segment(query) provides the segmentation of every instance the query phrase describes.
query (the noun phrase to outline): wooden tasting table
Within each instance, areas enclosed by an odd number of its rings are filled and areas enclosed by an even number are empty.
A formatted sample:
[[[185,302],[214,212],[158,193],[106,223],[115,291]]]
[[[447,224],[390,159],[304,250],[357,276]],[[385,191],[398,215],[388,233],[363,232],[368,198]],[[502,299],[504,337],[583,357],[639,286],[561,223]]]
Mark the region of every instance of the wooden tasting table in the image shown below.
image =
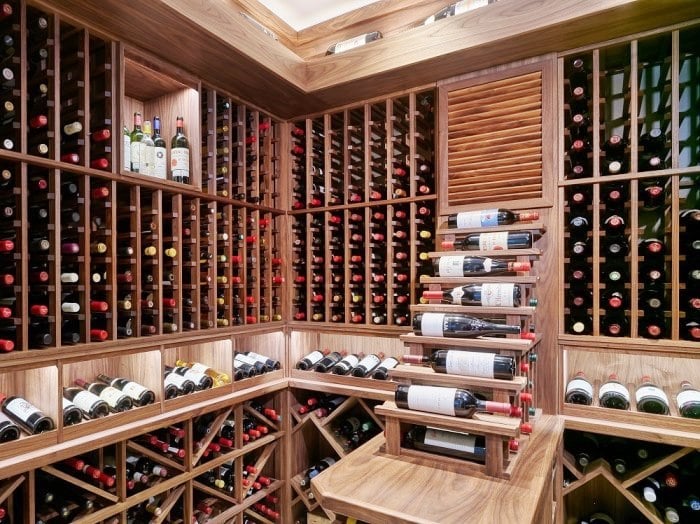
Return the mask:
[[[560,447],[564,424],[562,417],[541,415],[510,481],[481,475],[470,476],[446,470],[437,463],[433,466],[425,465],[409,457],[388,456],[379,451],[384,442],[384,435],[379,435],[312,480],[311,487],[318,501],[324,509],[375,524],[423,523],[446,524],[504,523],[515,524],[544,524],[554,521],[553,490],[561,489],[560,479],[554,477],[553,469]]]

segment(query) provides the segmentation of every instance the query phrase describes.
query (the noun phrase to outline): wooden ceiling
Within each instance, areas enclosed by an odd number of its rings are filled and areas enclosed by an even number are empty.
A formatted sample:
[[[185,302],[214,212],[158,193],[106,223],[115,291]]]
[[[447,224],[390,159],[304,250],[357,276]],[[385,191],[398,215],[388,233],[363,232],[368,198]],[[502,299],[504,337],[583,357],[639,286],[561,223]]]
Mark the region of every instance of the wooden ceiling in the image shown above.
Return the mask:
[[[366,7],[301,31],[295,31],[255,0],[150,0],[146,2],[125,2],[121,0],[34,0],[34,4],[59,12],[68,19],[91,28],[104,35],[145,50],[157,57],[204,79],[209,83],[284,119],[311,114],[422,85],[492,66],[542,54],[567,50],[626,35],[693,20],[700,17],[700,2],[694,0],[502,0],[479,9],[426,26],[419,25],[422,20],[449,4],[452,0],[382,0]],[[383,32],[383,39],[343,54],[326,56],[325,51],[332,43],[375,30]],[[241,17],[241,11],[249,13],[278,35],[278,41],[270,38]]]

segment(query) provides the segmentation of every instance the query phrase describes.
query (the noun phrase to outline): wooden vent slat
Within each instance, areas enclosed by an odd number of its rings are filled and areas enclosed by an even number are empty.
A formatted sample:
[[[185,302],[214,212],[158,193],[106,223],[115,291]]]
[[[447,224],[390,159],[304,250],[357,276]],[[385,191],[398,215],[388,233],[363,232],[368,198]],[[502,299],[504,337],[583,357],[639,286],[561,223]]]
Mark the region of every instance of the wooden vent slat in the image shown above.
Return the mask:
[[[543,112],[542,71],[536,71],[453,89],[447,93],[447,138],[446,142],[448,175],[446,180],[448,206],[461,206],[491,202],[536,199],[542,197],[542,118]]]

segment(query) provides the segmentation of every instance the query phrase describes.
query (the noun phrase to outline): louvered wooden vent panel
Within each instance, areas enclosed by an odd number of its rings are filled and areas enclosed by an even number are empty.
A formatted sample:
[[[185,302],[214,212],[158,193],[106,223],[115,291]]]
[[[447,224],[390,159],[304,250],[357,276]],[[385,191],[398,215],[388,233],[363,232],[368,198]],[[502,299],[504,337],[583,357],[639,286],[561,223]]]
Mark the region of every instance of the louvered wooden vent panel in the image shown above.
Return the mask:
[[[542,71],[528,73],[457,89],[447,93],[447,161],[448,165],[447,194],[449,206],[463,206],[501,201],[515,201],[542,198],[542,104]]]

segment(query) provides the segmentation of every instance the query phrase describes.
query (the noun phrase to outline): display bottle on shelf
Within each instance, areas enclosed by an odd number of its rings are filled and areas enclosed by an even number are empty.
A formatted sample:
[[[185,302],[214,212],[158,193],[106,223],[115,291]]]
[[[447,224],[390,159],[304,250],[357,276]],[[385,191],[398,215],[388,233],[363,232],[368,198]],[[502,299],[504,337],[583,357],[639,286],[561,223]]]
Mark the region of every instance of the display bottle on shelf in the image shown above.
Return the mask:
[[[317,350],[313,351],[298,361],[295,367],[300,370],[310,370],[331,351],[327,349],[322,350]]]
[[[184,133],[184,120],[182,116],[176,117],[176,132],[171,141],[171,179],[176,182],[190,184],[190,161],[189,142]]]
[[[476,250],[485,251],[515,249],[527,249],[532,247],[533,239],[533,234],[528,231],[519,231],[515,232],[505,232],[485,233],[469,234],[463,240],[447,241],[443,241],[442,244],[443,249],[450,250],[454,249],[471,251]]]
[[[637,388],[635,392],[635,397],[637,410],[641,412],[666,415],[669,414],[669,402],[666,393],[652,382],[650,377],[646,375],[641,378],[641,383]]]
[[[645,315],[639,319],[639,335],[645,338],[655,339],[666,338],[666,320],[662,311],[655,313],[649,311],[645,311]]]
[[[201,373],[206,375],[212,379],[213,385],[217,387],[231,383],[230,377],[225,373],[214,369],[204,364],[197,362],[190,362],[179,358],[176,362],[176,366],[189,368],[191,373]]]
[[[360,359],[358,355],[352,354],[348,354],[339,361],[330,369],[333,374],[344,375],[349,374],[352,369],[359,363]]]
[[[133,406],[133,402],[128,396],[118,389],[103,383],[94,382],[90,383],[82,379],[78,378],[74,380],[76,385],[98,396],[108,404],[110,409],[115,412],[121,412],[130,410]]]
[[[433,260],[433,265],[435,276],[445,277],[462,276],[476,276],[493,275],[511,272],[521,272],[528,271],[532,268],[529,262],[518,262],[499,259],[493,259],[486,257],[474,257],[457,255],[459,256],[443,256]]]
[[[129,149],[130,167],[130,171],[137,173],[141,172],[142,167],[141,163],[143,155],[142,148],[142,142],[144,135],[142,128],[142,117],[140,112],[134,112],[134,124],[129,139],[130,144]]]
[[[153,137],[152,137],[154,145],[154,162],[152,175],[163,180],[167,178],[167,147],[165,139],[161,135],[161,122],[160,117],[154,115],[153,120]]]
[[[617,375],[613,373],[609,375],[608,380],[599,386],[598,396],[600,406],[613,409],[629,410],[630,404],[630,393],[626,386],[619,381]]]
[[[469,228],[492,227],[502,225],[507,225],[519,222],[531,222],[539,219],[539,212],[522,212],[518,213],[504,209],[489,209],[487,210],[462,212],[448,216],[447,222],[449,228]]]
[[[375,368],[372,374],[372,378],[380,380],[387,380],[389,371],[397,366],[399,362],[396,358],[392,357],[387,357]]]
[[[395,392],[395,401],[398,408],[434,413],[465,418],[472,418],[475,413],[480,412],[499,413],[511,416],[519,416],[519,408],[508,403],[496,402],[481,400],[465,389],[431,386],[397,384]]]
[[[520,286],[510,283],[485,283],[483,284],[470,284],[449,290],[435,291],[423,291],[422,298],[425,300],[440,300],[444,303],[462,305],[469,305],[489,307],[520,307],[522,292]]]
[[[448,430],[422,426],[412,426],[403,437],[403,443],[405,447],[442,455],[464,459],[482,463],[486,461],[486,444],[485,437],[480,435],[474,435]],[[513,439],[509,443],[509,451],[518,451],[518,441]]]
[[[623,311],[619,311],[609,310],[601,320],[600,324],[601,330],[601,334],[603,335],[615,337],[623,337],[629,335],[629,319],[625,316]]]
[[[46,415],[37,407],[27,400],[19,396],[6,396],[0,394],[0,406],[3,412],[24,431],[30,435],[36,434],[53,430],[56,426],[54,420],[50,417]]]
[[[72,402],[84,413],[86,417],[91,419],[100,418],[108,415],[110,410],[109,406],[106,401],[101,398],[97,395],[81,387],[70,386],[63,388],[63,397]]]
[[[696,388],[688,381],[683,381],[680,386],[680,390],[676,396],[676,401],[678,406],[679,414],[683,417],[696,419],[700,417],[700,391]]]
[[[507,380],[513,380],[516,372],[516,362],[515,357],[484,352],[477,352],[461,350],[448,350],[440,349],[435,351],[430,355],[404,355],[401,360],[405,363],[412,364],[429,365],[435,372],[459,375]],[[521,367],[522,372],[527,369]]]
[[[130,379],[121,377],[113,378],[105,374],[98,374],[96,379],[118,389],[130,397],[135,405],[140,406],[151,404],[155,402],[155,393],[142,385]]]
[[[369,375],[380,365],[381,361],[380,357],[374,354],[369,354],[364,357],[351,371],[352,376],[361,378]]]
[[[327,457],[315,463],[304,472],[300,481],[300,485],[303,487],[308,486],[311,480],[323,471],[333,465],[337,461],[331,457]]]
[[[465,338],[476,337],[486,335],[515,334],[521,334],[521,326],[498,324],[462,314],[432,313],[417,313],[413,319],[413,328],[416,335],[438,337]]]
[[[593,387],[583,371],[578,371],[574,377],[567,383],[565,394],[565,401],[572,404],[591,405],[593,401]]]
[[[587,432],[582,432],[567,430],[564,434],[564,448],[573,455],[577,465],[582,468],[586,468],[593,461],[600,457],[601,453],[601,446],[597,435]]]

